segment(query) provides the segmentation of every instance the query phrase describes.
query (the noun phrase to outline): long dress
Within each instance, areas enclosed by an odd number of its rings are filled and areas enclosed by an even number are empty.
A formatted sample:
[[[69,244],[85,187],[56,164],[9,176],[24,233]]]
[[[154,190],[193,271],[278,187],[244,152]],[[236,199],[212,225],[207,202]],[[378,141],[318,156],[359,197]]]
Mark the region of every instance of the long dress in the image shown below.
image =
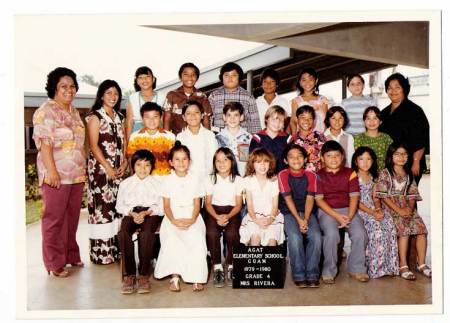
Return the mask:
[[[119,228],[121,214],[116,212],[115,206],[118,189],[121,179],[108,180],[104,168],[95,158],[91,150],[88,159],[88,181],[89,185],[87,191],[89,216],[88,221],[89,226],[90,254],[90,260],[96,264],[109,264],[118,259],[118,240],[117,235]],[[87,122],[93,115],[97,116],[100,122],[98,145],[106,159],[112,167],[117,168],[122,164],[124,157],[124,130],[122,124],[123,116],[119,113],[115,113],[112,119],[103,108],[89,114],[86,118]]]
[[[397,242],[397,235],[394,223],[390,215],[386,213],[382,220],[378,221],[371,215],[359,209],[358,212],[363,221],[368,237],[368,243],[366,249],[366,265],[368,269],[368,274],[370,278],[378,278],[387,275],[399,275],[398,247]],[[366,183],[359,179],[360,191],[360,202],[369,208],[374,208],[374,204],[372,196],[374,184],[372,179]]]
[[[171,223],[167,216],[164,217],[160,228],[160,238],[161,248],[158,257],[154,273],[154,277],[158,279],[173,274],[178,274],[185,282],[192,283],[206,283],[208,274],[207,262],[206,229],[204,222],[200,214],[195,223],[185,230],[180,229]],[[204,190],[201,186],[198,178],[192,174],[188,173],[185,177],[178,177],[174,172],[163,178],[162,196],[170,199],[170,205],[174,218],[191,218],[194,206],[194,198],[198,198],[204,196]]]

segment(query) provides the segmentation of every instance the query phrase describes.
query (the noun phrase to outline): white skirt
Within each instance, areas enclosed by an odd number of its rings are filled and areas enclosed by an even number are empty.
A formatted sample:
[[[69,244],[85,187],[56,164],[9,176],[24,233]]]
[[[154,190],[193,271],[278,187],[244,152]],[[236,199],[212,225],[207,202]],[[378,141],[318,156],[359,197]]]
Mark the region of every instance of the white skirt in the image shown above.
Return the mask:
[[[262,229],[259,225],[254,222],[248,214],[244,216],[239,230],[240,238],[240,242],[246,245],[249,243],[252,235],[257,235],[261,237],[261,246],[267,246],[270,239],[276,240],[278,245],[282,244],[285,238],[284,231],[284,218],[283,214],[279,213],[276,217],[273,223],[266,228],[267,229]],[[256,217],[265,217],[257,212]]]

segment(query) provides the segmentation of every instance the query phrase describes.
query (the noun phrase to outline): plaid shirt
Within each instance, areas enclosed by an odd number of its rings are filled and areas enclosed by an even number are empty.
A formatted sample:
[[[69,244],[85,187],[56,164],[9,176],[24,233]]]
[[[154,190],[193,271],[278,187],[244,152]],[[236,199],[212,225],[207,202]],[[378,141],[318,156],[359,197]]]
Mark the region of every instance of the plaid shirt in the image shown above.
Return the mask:
[[[225,126],[223,118],[223,108],[226,103],[231,102],[240,102],[244,108],[244,120],[240,125],[250,133],[256,133],[261,130],[261,127],[258,112],[255,100],[250,93],[241,87],[238,87],[235,91],[229,92],[222,85],[221,87],[212,92],[208,98],[213,112],[213,126],[223,129]]]

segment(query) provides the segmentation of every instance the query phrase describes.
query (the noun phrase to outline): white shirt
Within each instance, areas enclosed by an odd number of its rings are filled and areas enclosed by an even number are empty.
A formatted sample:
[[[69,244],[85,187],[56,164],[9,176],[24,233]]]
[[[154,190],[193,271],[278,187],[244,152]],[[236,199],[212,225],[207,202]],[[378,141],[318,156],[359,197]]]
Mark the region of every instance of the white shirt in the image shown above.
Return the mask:
[[[212,195],[212,204],[218,206],[235,206],[236,202],[236,196],[241,196],[243,189],[243,180],[240,176],[236,176],[233,183],[231,181],[231,177],[223,178],[217,174],[217,181],[214,185],[213,180],[213,175],[206,181],[205,180],[206,195]]]
[[[141,180],[135,173],[133,176],[127,178],[120,183],[116,204],[116,211],[125,216],[129,214],[135,206],[150,207],[152,214],[163,215],[163,209],[162,198],[159,193],[160,189],[160,183],[152,176],[148,176]]]
[[[280,106],[286,111],[286,115],[290,117],[291,111],[288,101],[283,97],[282,97],[277,94],[275,94],[275,98],[273,100],[270,104],[266,101],[263,94],[256,99],[256,101],[259,117],[262,129],[266,128],[265,123],[265,114],[269,107],[276,105]]]
[[[177,135],[176,139],[179,140],[182,144],[187,146],[190,152],[191,160],[191,164],[189,170],[189,172],[198,177],[202,180],[211,174],[213,169],[213,157],[218,147],[214,133],[201,125],[198,134],[193,134],[187,127]]]
[[[244,187],[246,191],[251,193],[251,197],[253,202],[254,212],[263,214],[268,215],[271,213],[273,205],[273,198],[279,194],[279,189],[277,180],[269,180],[261,187],[256,177],[256,176],[245,177],[244,183]]]
[[[327,139],[328,140],[333,140],[339,143],[343,148],[346,154],[346,161],[345,166],[351,168],[351,165],[352,157],[354,153],[354,139],[352,135],[348,133],[341,129],[340,135],[336,136],[335,136],[331,133],[330,128],[327,128],[324,133],[324,135]]]

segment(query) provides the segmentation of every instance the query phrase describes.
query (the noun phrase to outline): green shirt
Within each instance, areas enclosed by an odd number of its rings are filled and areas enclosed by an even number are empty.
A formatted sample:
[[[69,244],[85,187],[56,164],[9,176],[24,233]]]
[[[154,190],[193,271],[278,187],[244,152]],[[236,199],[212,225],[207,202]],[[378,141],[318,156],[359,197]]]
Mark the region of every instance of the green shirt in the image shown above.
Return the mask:
[[[370,137],[365,134],[367,133],[362,133],[354,137],[354,144],[355,150],[361,146],[366,146],[374,150],[377,158],[378,168],[378,172],[385,168],[385,163],[386,153],[389,146],[393,141],[389,135],[384,133],[380,132],[377,137]]]

